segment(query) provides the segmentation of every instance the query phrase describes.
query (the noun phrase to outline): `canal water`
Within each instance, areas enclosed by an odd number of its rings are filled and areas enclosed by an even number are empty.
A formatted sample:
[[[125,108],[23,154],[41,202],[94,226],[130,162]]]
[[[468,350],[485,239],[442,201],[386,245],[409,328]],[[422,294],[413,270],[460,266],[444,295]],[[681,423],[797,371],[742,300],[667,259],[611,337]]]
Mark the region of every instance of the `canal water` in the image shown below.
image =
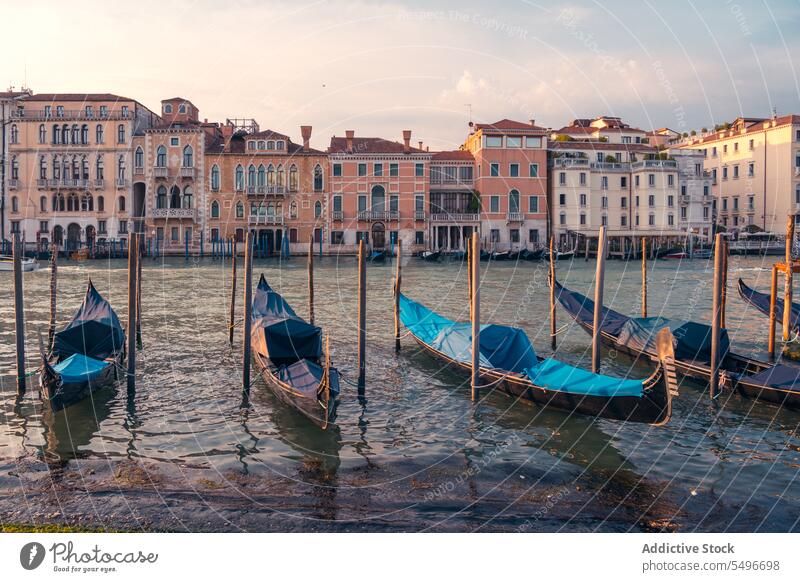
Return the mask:
[[[247,403],[241,397],[241,327],[232,349],[227,342],[230,261],[144,258],[142,298],[143,350],[140,354],[136,397],[128,398],[124,384],[54,415],[43,408],[34,386],[20,402],[15,399],[12,274],[0,273],[0,523],[55,523],[118,530],[219,531],[791,531],[800,529],[800,462],[799,413],[729,395],[711,403],[705,386],[683,381],[670,425],[661,427],[594,419],[535,407],[492,392],[473,405],[466,376],[444,369],[404,336],[400,354],[394,352],[391,285],[395,264],[368,266],[368,349],[366,400],[360,401],[352,384],[344,381],[336,427],[324,433],[278,402],[259,378]],[[519,326],[529,334],[538,352],[550,356],[546,263],[482,262],[482,320]],[[349,257],[316,260],[316,322],[330,334],[334,363],[351,382],[356,376],[356,262]],[[711,261],[651,262],[649,314],[708,322],[711,308]],[[403,292],[451,318],[468,319],[466,272],[460,263],[431,264],[409,257],[403,269]],[[58,325],[63,325],[80,304],[88,276],[126,322],[126,263],[113,260],[59,264]],[[728,325],[735,350],[764,358],[767,320],[743,303],[734,289],[739,276],[756,289],[769,289],[769,264],[760,259],[730,258]],[[307,314],[305,258],[256,260],[253,284],[262,272],[303,317]],[[25,275],[28,370],[37,366],[37,334],[47,330],[49,274],[47,268]],[[640,312],[641,264],[610,261],[606,273],[606,303],[625,313]],[[557,359],[589,367],[590,338],[559,309]],[[558,276],[568,287],[590,293],[595,264],[579,260],[558,263]],[[651,371],[604,349],[603,373],[642,378]]]

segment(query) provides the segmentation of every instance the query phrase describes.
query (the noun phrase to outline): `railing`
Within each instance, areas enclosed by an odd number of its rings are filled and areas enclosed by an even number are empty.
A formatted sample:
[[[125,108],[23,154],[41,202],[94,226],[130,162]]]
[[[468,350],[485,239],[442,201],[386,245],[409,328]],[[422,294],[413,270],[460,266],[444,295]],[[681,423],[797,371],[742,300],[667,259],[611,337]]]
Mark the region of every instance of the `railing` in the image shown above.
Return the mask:
[[[195,168],[193,167],[181,167],[180,170],[180,176],[183,178],[195,179]]]
[[[161,208],[152,210],[152,218],[184,218],[195,219],[196,215],[196,210],[191,208],[188,209],[184,208]]]
[[[121,111],[111,111],[101,115],[99,111],[89,114],[84,110],[65,110],[61,112],[52,111],[48,114],[43,110],[18,109],[11,112],[11,119],[40,120],[117,120],[132,119],[133,115],[131,111],[123,114]]]
[[[48,184],[48,180],[43,178],[39,178],[38,180],[37,178],[37,186],[40,190],[41,189],[47,188]]]
[[[154,167],[154,176],[157,178],[167,178],[168,176],[168,168],[165,166],[158,166]]]
[[[442,186],[463,187],[471,187],[475,181],[471,178],[463,178],[465,179],[457,178],[438,178],[432,177],[430,183],[432,185]]]
[[[618,162],[595,162],[591,164],[591,169],[602,170],[627,171],[630,171],[630,164],[626,163]]]
[[[248,218],[248,223],[252,225],[284,225],[284,217],[281,215],[250,215]]]
[[[398,211],[360,211],[358,214],[358,221],[371,221],[392,220],[396,220],[400,217]]]
[[[343,211],[332,211],[332,220],[337,221],[339,221],[343,220]]]
[[[13,190],[14,190],[18,189],[19,185],[19,180],[17,179],[9,179],[9,188]]]
[[[86,179],[48,179],[47,182],[47,186],[51,188],[88,188],[90,184],[90,180]]]
[[[105,183],[104,179],[96,179],[94,182],[94,184],[95,188],[99,188],[100,189],[104,188],[104,183]]]
[[[672,169],[677,168],[677,162],[673,160],[644,160],[635,162],[631,164],[631,169]]]
[[[560,168],[573,167],[571,166],[589,167],[590,163],[588,158],[553,158],[553,167]]]
[[[423,211],[415,211],[415,216],[414,214],[415,221],[423,221],[426,219],[425,212]]]
[[[480,215],[476,213],[475,214],[471,213],[433,213],[429,215],[429,219],[434,222],[478,222],[480,219]]]
[[[125,179],[121,179],[119,177],[116,181],[116,186],[118,189],[125,188],[127,187],[128,183],[129,182]]]
[[[687,203],[691,202],[691,196],[689,195],[681,195],[680,198],[680,202]]]
[[[522,222],[524,221],[524,217],[523,213],[517,212],[509,212],[507,215],[507,221],[510,222]]]

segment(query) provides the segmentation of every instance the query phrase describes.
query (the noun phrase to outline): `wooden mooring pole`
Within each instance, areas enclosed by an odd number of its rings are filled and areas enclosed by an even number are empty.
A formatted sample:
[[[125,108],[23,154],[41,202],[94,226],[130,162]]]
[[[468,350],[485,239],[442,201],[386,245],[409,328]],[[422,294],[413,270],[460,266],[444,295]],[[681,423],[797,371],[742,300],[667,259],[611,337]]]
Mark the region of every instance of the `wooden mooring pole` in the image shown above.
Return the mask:
[[[723,239],[722,268],[721,275],[722,277],[720,301],[720,324],[721,328],[726,328],[726,314],[727,292],[728,268],[729,243],[727,239]]]
[[[709,394],[712,399],[716,397],[718,390],[719,371],[720,363],[719,342],[721,330],[721,307],[722,285],[722,276],[724,245],[722,234],[717,233],[715,241],[714,268],[713,286],[712,309],[712,337],[709,388]]]
[[[56,244],[51,245],[51,257],[50,266],[51,270],[50,283],[50,313],[48,335],[48,353],[52,350],[56,326],[57,312],[57,257],[58,249]]]
[[[770,299],[769,324],[768,351],[770,360],[774,360],[775,354],[776,312],[777,286],[777,279],[778,269],[776,265],[773,265],[772,270],[771,282]]]
[[[246,245],[244,263],[245,272],[244,281],[244,299],[243,344],[242,385],[244,393],[249,395],[250,385],[251,355],[251,327],[252,323],[251,319],[252,307],[252,268],[253,232],[248,230],[246,237]]]
[[[232,259],[230,300],[229,323],[229,344],[233,345],[235,326],[235,300],[236,294],[237,272],[237,261],[235,255]]]
[[[138,297],[137,288],[139,252],[139,233],[134,232],[129,235],[128,256],[128,317],[127,330],[128,334],[127,339],[127,390],[129,394],[133,394],[135,390],[136,356],[137,345],[136,338],[136,334],[138,306]]]
[[[556,349],[556,337],[557,333],[556,324],[556,312],[555,289],[555,257],[554,238],[551,237],[549,250],[550,298],[550,325],[551,347],[552,351]]]
[[[309,234],[308,253],[308,258],[307,265],[308,273],[309,317],[309,323],[314,324],[314,255],[314,239],[313,234]]]
[[[141,317],[141,297],[142,275],[142,259],[141,261],[142,234],[139,234],[137,238],[136,255],[137,274],[136,281],[136,339],[137,347],[140,351],[142,348]]]
[[[603,293],[604,285],[604,275],[606,255],[606,247],[607,243],[605,226],[601,226],[598,238],[597,260],[596,265],[593,325],[592,354],[592,371],[599,374],[600,362],[600,332],[602,320]]]
[[[472,293],[470,298],[471,308],[472,353],[471,390],[471,398],[474,403],[479,399],[480,377],[480,288],[479,261],[480,255],[478,234],[474,232],[472,240],[472,252],[470,258],[470,267],[472,274]]]
[[[646,256],[647,240],[643,236],[641,241],[642,245],[642,317],[646,318],[648,313],[647,298],[647,254]]]
[[[23,292],[23,282],[22,259],[24,254],[24,250],[18,234],[14,234],[12,243],[13,263],[14,297],[15,319],[16,359],[17,385],[17,395],[20,397],[24,396],[26,389],[25,354],[25,334],[24,315]]]
[[[787,220],[786,229],[785,263],[786,267],[785,271],[784,294],[783,325],[783,341],[788,342],[790,338],[791,313],[793,292],[792,248],[795,226],[794,215],[790,215]]]
[[[359,397],[365,396],[365,367],[366,345],[366,250],[363,238],[359,241],[358,256],[358,310],[357,315],[358,337],[358,349],[357,353],[358,363],[358,377],[357,388]]]
[[[396,260],[397,260],[395,281],[394,288],[394,326],[395,348],[399,353],[400,347],[400,330],[401,326],[400,315],[400,299],[402,276],[402,240],[398,239],[397,243]]]

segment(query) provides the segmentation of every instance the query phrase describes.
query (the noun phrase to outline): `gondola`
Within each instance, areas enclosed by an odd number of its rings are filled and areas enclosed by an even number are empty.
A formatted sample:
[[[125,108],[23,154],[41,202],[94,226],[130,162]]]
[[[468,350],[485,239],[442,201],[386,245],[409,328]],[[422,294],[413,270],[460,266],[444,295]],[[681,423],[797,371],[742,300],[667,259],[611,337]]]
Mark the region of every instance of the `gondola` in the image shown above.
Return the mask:
[[[602,342],[618,351],[638,359],[657,361],[658,357],[653,340],[659,329],[670,329],[675,339],[675,368],[681,375],[707,383],[710,375],[711,335],[710,326],[689,321],[676,321],[661,317],[633,318],[602,306],[600,338]],[[731,351],[727,330],[723,328],[720,335],[720,386],[735,390],[745,396],[794,408],[800,407],[800,367],[788,366],[782,364],[772,365]],[[555,290],[557,299],[574,320],[589,333],[593,333],[593,318],[594,302],[581,294],[565,288],[556,281]]]
[[[545,359],[537,356],[529,339],[523,330],[508,326],[489,324],[481,326],[480,343],[480,379],[486,386],[541,405],[610,419],[649,423],[659,425],[667,423],[671,415],[673,396],[677,394],[677,384],[670,354],[671,344],[669,331],[661,335],[662,363],[651,376],[643,380],[629,380],[597,374],[551,359]],[[426,352],[451,366],[465,370],[471,370],[471,324],[455,322],[400,294],[400,321]]]
[[[509,260],[510,256],[510,251],[502,251],[498,252],[496,251],[491,253],[491,261],[502,261]]]
[[[554,257],[556,261],[569,260],[573,259],[575,254],[575,250],[562,252],[558,251],[556,252]],[[545,260],[549,262],[550,258],[549,252],[545,252],[544,255]]]
[[[384,263],[386,259],[387,255],[386,251],[380,250],[382,251],[372,251],[369,256],[368,260],[372,263]]]
[[[53,344],[47,353],[40,340],[40,352],[42,360],[40,383],[42,396],[53,411],[58,411],[85,398],[98,389],[113,385],[118,378],[118,371],[125,361],[125,333],[114,310],[95,288],[90,279],[82,305],[65,328],[55,333]]]
[[[523,249],[520,253],[519,258],[522,260],[530,261],[534,261],[541,260],[543,256],[543,249],[540,249],[532,251],[527,249]]]
[[[756,291],[745,284],[741,278],[738,281],[738,291],[743,300],[756,308],[768,317],[770,312],[770,295]],[[800,304],[792,302],[790,325],[795,330],[800,324]],[[784,306],[784,298],[777,296],[775,304],[777,319],[782,322]]]
[[[466,251],[457,250],[459,251],[455,251],[449,255],[451,260],[460,262],[465,260],[467,255]]]
[[[435,262],[439,260],[441,254],[440,251],[424,251],[420,254],[420,258],[425,261],[431,262]]]
[[[325,358],[323,362],[322,333],[320,328],[310,324],[298,316],[284,298],[270,287],[262,273],[253,301],[251,346],[254,359],[266,384],[281,401],[295,408],[318,426],[325,430],[335,420],[336,400],[340,391],[338,371],[330,365],[329,350],[325,349]]]

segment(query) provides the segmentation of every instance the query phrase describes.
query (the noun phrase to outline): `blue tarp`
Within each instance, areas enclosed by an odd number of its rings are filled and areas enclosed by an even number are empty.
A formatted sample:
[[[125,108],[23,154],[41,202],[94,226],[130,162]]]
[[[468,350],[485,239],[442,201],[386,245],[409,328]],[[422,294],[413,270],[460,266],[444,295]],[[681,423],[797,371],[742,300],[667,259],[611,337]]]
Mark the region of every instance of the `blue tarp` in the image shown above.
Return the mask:
[[[298,316],[284,299],[268,285],[262,274],[259,282],[253,302],[252,310],[254,347],[262,354],[277,364],[293,362],[305,358],[320,358],[322,354],[322,334],[320,328],[308,323]]]
[[[552,390],[581,395],[604,396],[630,396],[641,397],[643,389],[643,380],[627,380],[596,374],[552,359],[538,360],[533,347],[524,331],[514,327],[488,324],[481,325],[480,340],[480,363],[482,367],[505,372],[514,372],[527,376],[535,385]],[[460,362],[471,362],[472,345],[471,324],[452,321],[400,294],[400,315],[402,323],[419,339],[450,358]]]
[[[99,360],[80,354],[74,354],[57,364],[52,368],[59,373],[64,383],[74,383],[88,381],[93,379],[100,375],[106,367],[113,364]]]
[[[581,323],[586,325],[593,326],[594,320],[594,301],[581,294],[565,288],[556,281],[555,286],[556,297],[565,309],[570,313]],[[601,321],[600,330],[614,336],[618,335],[623,326],[630,318],[622,314],[604,306],[601,309]]]
[[[280,380],[290,385],[295,389],[307,395],[312,395],[316,393],[323,378],[324,374],[324,368],[308,360],[300,360],[288,366],[283,366],[277,370],[277,375]],[[329,384],[332,398],[338,395],[340,390],[338,372],[334,369],[330,369]]]
[[[796,392],[800,391],[800,368],[793,366],[778,364],[759,373],[754,375],[745,377],[744,380],[757,384],[794,391]]]
[[[741,278],[738,280],[739,292],[743,299],[754,306],[765,315],[769,316],[770,308],[770,295],[759,292],[747,286]],[[793,328],[800,326],[800,304],[793,302],[791,307],[790,326]],[[784,299],[779,295],[776,299],[776,312],[778,321],[782,321],[784,308]]]
[[[617,343],[637,349],[655,352],[655,337],[661,329],[668,327],[671,331],[674,339],[673,343],[676,359],[683,361],[710,363],[711,353],[711,326],[689,321],[676,321],[661,317],[650,317],[648,318],[632,318],[624,324],[617,338]],[[720,332],[720,358],[724,357],[728,353],[730,346],[727,330],[723,328]]]
[[[125,339],[125,335],[116,314],[107,301],[98,293],[90,280],[83,303],[69,324],[62,330],[55,334],[53,353],[61,359],[67,358],[73,354],[82,354],[101,361],[122,349]]]

